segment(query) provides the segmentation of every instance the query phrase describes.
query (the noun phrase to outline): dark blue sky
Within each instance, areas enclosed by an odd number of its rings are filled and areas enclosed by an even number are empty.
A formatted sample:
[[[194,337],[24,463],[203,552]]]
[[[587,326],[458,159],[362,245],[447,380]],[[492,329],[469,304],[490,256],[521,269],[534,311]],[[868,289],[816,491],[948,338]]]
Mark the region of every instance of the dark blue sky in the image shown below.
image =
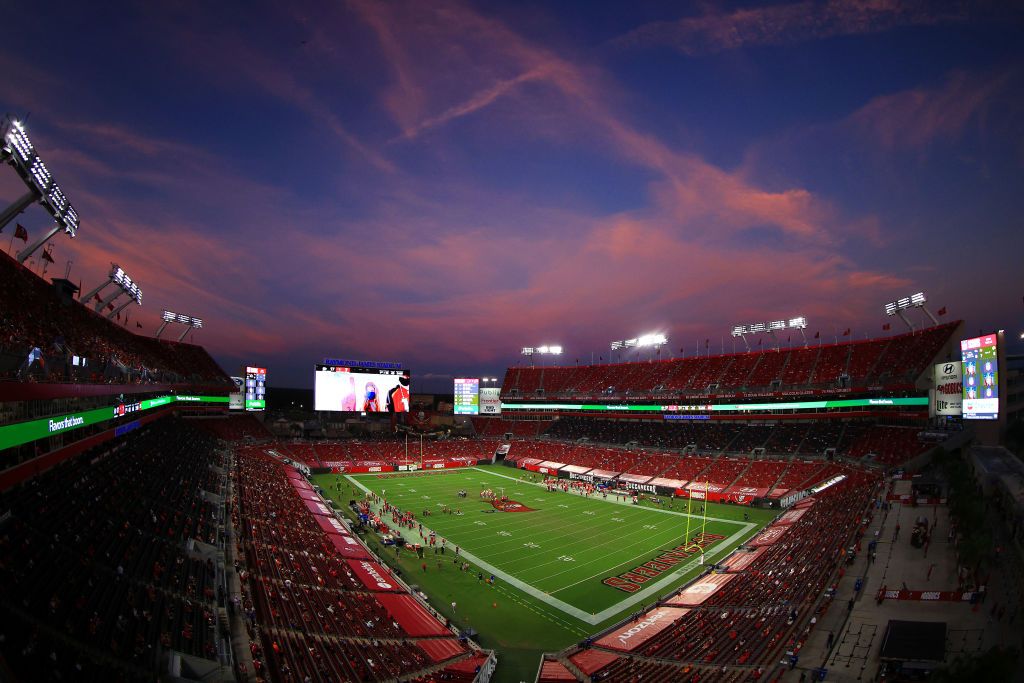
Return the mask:
[[[802,315],[826,338],[850,326],[857,337],[882,335],[883,303],[921,289],[973,331],[1004,328],[1016,338],[1023,327],[1024,47],[1022,13],[1005,3],[855,2],[737,3],[352,2],[130,4],[14,3],[16,25],[0,48],[5,111],[26,120],[35,144],[83,218],[78,239],[58,238],[54,253],[89,288],[115,260],[144,287],[145,307],[135,315],[152,332],[163,307],[205,318],[209,326],[196,336],[230,372],[245,361],[269,366],[272,385],[311,385],[312,364],[326,356],[404,361],[430,390],[447,386],[452,375],[501,374],[522,346],[561,342],[570,361],[605,354],[609,341],[659,330],[690,355],[703,339],[721,340],[735,323]],[[0,197],[9,201],[21,192],[14,172],[0,173]],[[46,215],[34,208],[19,219],[34,235],[45,228]]]

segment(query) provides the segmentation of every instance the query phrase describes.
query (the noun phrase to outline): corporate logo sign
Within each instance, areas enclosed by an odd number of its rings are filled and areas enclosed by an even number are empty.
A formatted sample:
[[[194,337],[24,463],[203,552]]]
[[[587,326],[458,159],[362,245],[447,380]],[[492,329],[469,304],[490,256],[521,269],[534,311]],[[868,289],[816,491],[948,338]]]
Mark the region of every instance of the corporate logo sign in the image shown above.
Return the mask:
[[[939,416],[961,416],[962,412],[963,382],[962,365],[961,361],[951,361],[934,365],[934,383],[933,414]]]
[[[48,429],[50,433],[60,432],[65,430],[79,427],[84,425],[85,420],[81,416],[71,415],[57,420],[49,419],[48,425]]]

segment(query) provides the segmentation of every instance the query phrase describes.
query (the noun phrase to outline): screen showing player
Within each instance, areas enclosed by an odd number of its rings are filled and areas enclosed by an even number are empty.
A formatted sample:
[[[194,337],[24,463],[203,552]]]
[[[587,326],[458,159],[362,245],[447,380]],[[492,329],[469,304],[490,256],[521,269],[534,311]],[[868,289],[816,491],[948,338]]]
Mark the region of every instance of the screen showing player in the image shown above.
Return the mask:
[[[378,369],[323,365],[317,364],[315,372],[315,410],[320,411],[355,412],[362,413],[387,412],[396,413],[409,412],[410,398],[410,374],[408,370],[392,369]]]
[[[962,370],[963,380],[963,419],[998,420],[999,409],[997,353],[997,334],[991,334],[961,341]]]

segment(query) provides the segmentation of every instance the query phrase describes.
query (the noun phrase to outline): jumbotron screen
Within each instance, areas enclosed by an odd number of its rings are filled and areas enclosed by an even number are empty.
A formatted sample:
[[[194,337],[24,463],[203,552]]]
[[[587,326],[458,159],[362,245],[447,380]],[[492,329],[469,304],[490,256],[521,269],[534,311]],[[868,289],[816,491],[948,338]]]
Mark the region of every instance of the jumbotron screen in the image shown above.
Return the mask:
[[[453,411],[455,415],[479,415],[479,378],[454,378],[454,409]]]
[[[999,414],[999,401],[998,390],[999,382],[997,362],[997,334],[990,334],[975,338],[962,340],[961,345],[963,383],[963,419],[996,420]]]
[[[317,364],[315,372],[315,411],[328,411],[368,413],[373,412],[408,412],[410,403],[410,374],[408,370],[394,369],[377,369]]]
[[[251,366],[246,366],[245,387],[245,410],[250,411],[262,411],[266,409],[265,390],[267,372],[266,368]]]

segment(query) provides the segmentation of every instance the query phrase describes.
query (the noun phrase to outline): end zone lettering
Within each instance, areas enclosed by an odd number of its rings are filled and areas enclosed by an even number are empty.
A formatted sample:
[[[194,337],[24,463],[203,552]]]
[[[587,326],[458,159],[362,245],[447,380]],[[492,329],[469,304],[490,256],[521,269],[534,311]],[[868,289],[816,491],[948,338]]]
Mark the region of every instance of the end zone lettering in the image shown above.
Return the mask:
[[[721,535],[705,533],[696,535],[690,543],[678,546],[660,555],[653,559],[617,576],[604,578],[601,583],[628,593],[633,593],[641,590],[641,585],[667,571],[684,560],[697,554],[705,547],[725,538]]]

